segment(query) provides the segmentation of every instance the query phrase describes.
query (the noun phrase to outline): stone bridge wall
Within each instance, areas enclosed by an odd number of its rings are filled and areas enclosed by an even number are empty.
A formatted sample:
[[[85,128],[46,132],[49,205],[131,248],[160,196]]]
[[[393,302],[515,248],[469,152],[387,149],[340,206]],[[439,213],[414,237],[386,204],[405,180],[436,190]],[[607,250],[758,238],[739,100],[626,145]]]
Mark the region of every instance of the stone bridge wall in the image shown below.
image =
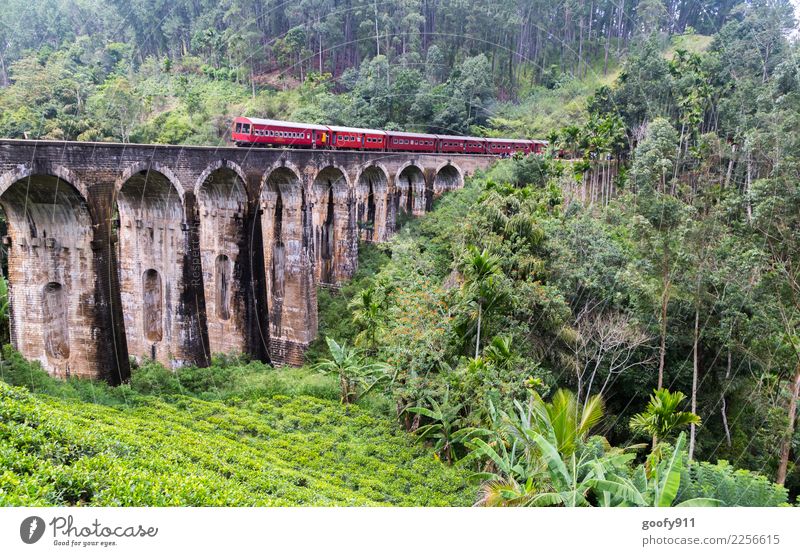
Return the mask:
[[[493,162],[489,156],[196,147],[0,140],[0,202],[8,221],[8,235],[2,239],[8,252],[12,344],[26,357],[40,361],[52,375],[102,378],[116,384],[130,376],[129,356],[139,360],[155,359],[170,367],[187,364],[208,365],[212,353],[245,352],[261,360],[292,364],[301,364],[304,350],[317,334],[316,285],[336,285],[354,274],[359,241],[382,242],[392,236],[398,213],[424,214],[441,193],[462,187],[465,176]]]

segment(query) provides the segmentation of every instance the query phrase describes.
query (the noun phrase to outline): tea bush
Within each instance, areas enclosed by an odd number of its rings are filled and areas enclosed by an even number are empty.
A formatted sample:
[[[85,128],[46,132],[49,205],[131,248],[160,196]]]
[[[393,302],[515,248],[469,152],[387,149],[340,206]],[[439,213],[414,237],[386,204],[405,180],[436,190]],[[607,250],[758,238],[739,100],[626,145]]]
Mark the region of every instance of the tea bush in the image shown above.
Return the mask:
[[[137,394],[135,404],[111,406],[33,393],[0,382],[0,505],[218,506],[281,505],[390,505],[415,506],[468,505],[473,495],[462,471],[444,466],[392,423],[360,408],[307,396],[290,397],[279,394],[270,398],[237,400],[231,396],[222,402],[177,395],[170,401]]]

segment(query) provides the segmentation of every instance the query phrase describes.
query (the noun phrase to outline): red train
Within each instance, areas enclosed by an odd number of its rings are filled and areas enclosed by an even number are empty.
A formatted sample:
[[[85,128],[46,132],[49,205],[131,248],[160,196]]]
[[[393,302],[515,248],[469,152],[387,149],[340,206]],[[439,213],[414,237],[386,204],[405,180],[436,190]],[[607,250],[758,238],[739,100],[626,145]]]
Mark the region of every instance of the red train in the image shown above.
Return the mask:
[[[508,156],[516,152],[527,154],[544,152],[548,142],[539,140],[484,138],[401,132],[310,124],[244,117],[238,117],[233,121],[232,140],[239,146],[291,147],[296,148],[419,152],[448,153],[490,154]]]

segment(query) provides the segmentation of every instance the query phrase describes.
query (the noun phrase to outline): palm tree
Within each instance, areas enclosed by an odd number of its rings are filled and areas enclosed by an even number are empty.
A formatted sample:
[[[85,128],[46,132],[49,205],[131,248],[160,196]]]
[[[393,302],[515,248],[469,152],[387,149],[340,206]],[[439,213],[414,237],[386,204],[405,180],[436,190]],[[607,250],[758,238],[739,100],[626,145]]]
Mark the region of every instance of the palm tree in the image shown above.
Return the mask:
[[[389,378],[388,365],[381,363],[368,363],[357,349],[349,348],[344,342],[341,346],[332,338],[326,336],[326,341],[332,358],[322,360],[315,365],[315,369],[320,373],[338,376],[341,394],[341,402],[345,404],[354,403],[360,397],[367,395],[375,386]]]
[[[371,286],[360,291],[357,297],[351,302],[350,307],[353,311],[352,320],[361,330],[355,338],[356,345],[365,346],[369,353],[373,354],[376,348],[378,335],[383,330],[385,310],[386,310],[385,303],[378,301],[378,293],[375,287]]]
[[[633,432],[651,436],[653,440],[653,447],[655,447],[659,439],[668,440],[675,437],[679,430],[692,424],[699,425],[702,419],[693,412],[679,411],[678,407],[685,400],[685,395],[681,392],[671,392],[667,389],[662,388],[654,391],[644,412],[637,414],[630,419],[630,427]]]
[[[478,505],[527,506],[590,506],[590,493],[595,481],[622,474],[635,455],[624,450],[610,448],[605,440],[599,437],[587,438],[589,433],[603,416],[603,403],[598,395],[590,399],[585,407],[581,407],[573,393],[567,390],[558,390],[549,403],[534,392],[527,407],[517,403],[517,413],[513,418],[505,414],[506,430],[491,443],[477,437],[470,442],[477,449],[473,454],[489,457],[497,472],[478,474],[484,480]],[[607,495],[597,498],[600,505],[611,505],[612,497]]]
[[[566,457],[573,454],[579,441],[584,441],[590,432],[599,422],[602,418],[604,413],[604,403],[600,395],[591,396],[581,407],[574,393],[566,389],[559,389],[553,396],[550,402],[545,402],[537,392],[532,393],[527,411],[530,427],[541,434],[552,438],[558,452]],[[522,408],[518,403],[518,408],[522,417]]]
[[[477,305],[478,309],[477,329],[475,349],[475,358],[479,358],[482,319],[484,311],[500,301],[501,297],[495,286],[496,277],[501,274],[499,259],[495,256],[489,254],[486,248],[479,252],[475,246],[469,246],[463,264],[466,280],[464,285],[468,295],[472,298]]]
[[[512,338],[509,336],[495,336],[484,351],[484,359],[489,362],[499,369],[508,370],[512,368],[519,358],[512,350]]]

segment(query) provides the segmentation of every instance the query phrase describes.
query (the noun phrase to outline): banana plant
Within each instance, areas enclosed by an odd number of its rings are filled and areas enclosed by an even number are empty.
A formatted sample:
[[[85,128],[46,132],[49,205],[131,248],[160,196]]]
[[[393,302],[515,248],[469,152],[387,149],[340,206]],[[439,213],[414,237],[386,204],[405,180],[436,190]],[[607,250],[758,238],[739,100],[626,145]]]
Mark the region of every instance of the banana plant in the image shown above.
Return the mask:
[[[487,432],[476,428],[464,426],[464,420],[461,414],[464,406],[460,404],[450,403],[449,390],[446,390],[441,403],[432,397],[427,400],[430,407],[419,406],[407,408],[407,412],[418,414],[429,418],[431,422],[420,427],[415,433],[423,439],[432,441],[435,452],[448,463],[455,461],[457,457],[456,447],[464,444],[474,436]]]
[[[346,404],[355,403],[358,399],[367,395],[377,386],[395,378],[389,375],[390,367],[383,363],[370,363],[357,349],[348,347],[346,343],[340,344],[330,337],[325,338],[331,354],[331,359],[323,359],[314,366],[318,373],[338,377],[341,394],[341,403]]]

